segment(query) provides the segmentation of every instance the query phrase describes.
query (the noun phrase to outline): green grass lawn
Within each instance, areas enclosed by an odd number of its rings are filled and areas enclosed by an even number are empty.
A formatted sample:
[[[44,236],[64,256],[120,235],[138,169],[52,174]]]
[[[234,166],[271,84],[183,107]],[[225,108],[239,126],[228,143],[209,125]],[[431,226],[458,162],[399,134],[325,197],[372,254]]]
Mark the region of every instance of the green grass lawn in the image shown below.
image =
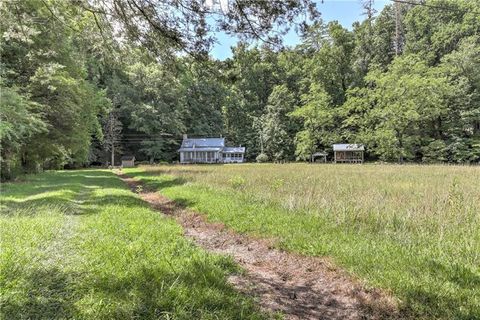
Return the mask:
[[[390,290],[400,301],[401,306],[406,314],[427,319],[480,319],[480,167],[442,166],[348,165],[308,165],[304,164],[272,165],[246,164],[242,165],[190,166],[169,166],[147,167],[126,170],[132,176],[136,176],[169,197],[207,215],[210,220],[223,222],[232,229],[259,236],[277,238],[281,248],[308,255],[332,257],[336,263],[372,285]]]
[[[257,310],[251,299],[236,292],[226,281],[227,274],[239,271],[230,259],[209,254],[193,245],[183,237],[181,227],[173,221],[152,210],[133,193],[129,191],[121,180],[110,171],[90,170],[50,172],[27,177],[25,182],[3,184],[1,196],[0,232],[0,319],[139,319],[143,318],[172,319],[257,319],[266,317]]]

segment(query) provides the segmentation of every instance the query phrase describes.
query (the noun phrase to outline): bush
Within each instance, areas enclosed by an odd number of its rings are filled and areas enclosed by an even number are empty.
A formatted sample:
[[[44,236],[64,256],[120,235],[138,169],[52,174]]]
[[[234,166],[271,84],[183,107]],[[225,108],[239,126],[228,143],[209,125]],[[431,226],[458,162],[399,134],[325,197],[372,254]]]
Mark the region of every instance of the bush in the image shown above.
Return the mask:
[[[269,161],[269,157],[264,153],[259,154],[256,158],[256,161],[259,163],[264,163]]]
[[[422,162],[431,163],[436,163],[443,162],[447,160],[447,154],[446,156],[447,147],[444,141],[438,140],[434,140],[426,146],[422,148],[423,157],[422,158]]]

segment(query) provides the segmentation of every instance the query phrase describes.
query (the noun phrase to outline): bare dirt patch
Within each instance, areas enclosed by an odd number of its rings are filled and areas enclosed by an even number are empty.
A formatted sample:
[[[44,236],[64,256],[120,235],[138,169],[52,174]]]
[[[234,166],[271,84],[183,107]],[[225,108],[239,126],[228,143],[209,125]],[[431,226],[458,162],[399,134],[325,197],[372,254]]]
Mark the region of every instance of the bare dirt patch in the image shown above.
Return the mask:
[[[400,317],[395,299],[378,289],[370,289],[360,282],[334,266],[328,259],[316,257],[308,257],[275,249],[273,240],[259,239],[234,232],[221,224],[208,222],[201,214],[185,208],[157,192],[147,189],[139,180],[120,175],[133,191],[137,193],[154,208],[169,216],[173,216],[184,228],[185,235],[210,252],[229,255],[247,271],[243,274],[231,276],[229,280],[239,290],[255,297],[262,308],[270,312],[280,312],[288,319],[395,319]]]

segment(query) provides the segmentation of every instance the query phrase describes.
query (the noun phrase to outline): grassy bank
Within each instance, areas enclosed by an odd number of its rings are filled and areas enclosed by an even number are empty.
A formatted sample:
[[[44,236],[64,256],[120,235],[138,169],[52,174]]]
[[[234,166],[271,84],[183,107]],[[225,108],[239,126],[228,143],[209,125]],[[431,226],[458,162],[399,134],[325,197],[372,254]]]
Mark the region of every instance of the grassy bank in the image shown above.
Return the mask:
[[[183,237],[181,228],[172,220],[165,218],[153,211],[124,185],[115,175],[107,171],[84,170],[65,172],[51,172],[29,177],[22,183],[2,184],[0,226],[0,319],[121,319],[144,318],[167,319],[258,319],[263,317],[257,310],[250,299],[239,294],[226,283],[226,275],[236,271],[236,267],[229,259],[208,254],[194,246]]]
[[[346,165],[310,165],[300,164],[278,165],[251,165],[199,166],[171,166],[149,167],[129,170],[129,174],[143,180],[169,197],[208,215],[209,219],[222,222],[235,230],[261,236],[278,238],[280,247],[307,255],[330,256],[339,264],[372,285],[391,290],[400,300],[406,313],[425,318],[462,319],[480,319],[480,169],[476,167],[440,166]]]

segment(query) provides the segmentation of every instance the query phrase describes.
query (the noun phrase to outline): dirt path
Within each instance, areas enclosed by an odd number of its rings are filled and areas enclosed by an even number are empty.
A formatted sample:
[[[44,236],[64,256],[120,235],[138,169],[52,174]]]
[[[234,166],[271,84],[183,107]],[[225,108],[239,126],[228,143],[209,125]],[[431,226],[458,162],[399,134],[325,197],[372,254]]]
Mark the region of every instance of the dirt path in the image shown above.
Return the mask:
[[[127,184],[155,209],[172,216],[183,226],[186,235],[208,251],[220,254],[230,255],[248,272],[230,278],[231,283],[240,290],[256,297],[261,307],[271,312],[281,312],[288,319],[390,319],[399,317],[394,299],[379,291],[366,289],[359,281],[355,280],[336,268],[326,259],[315,257],[308,257],[286,252],[273,248],[273,242],[254,238],[236,233],[220,224],[207,222],[202,215],[182,207],[158,193],[147,189],[141,182],[123,175],[119,175]]]

